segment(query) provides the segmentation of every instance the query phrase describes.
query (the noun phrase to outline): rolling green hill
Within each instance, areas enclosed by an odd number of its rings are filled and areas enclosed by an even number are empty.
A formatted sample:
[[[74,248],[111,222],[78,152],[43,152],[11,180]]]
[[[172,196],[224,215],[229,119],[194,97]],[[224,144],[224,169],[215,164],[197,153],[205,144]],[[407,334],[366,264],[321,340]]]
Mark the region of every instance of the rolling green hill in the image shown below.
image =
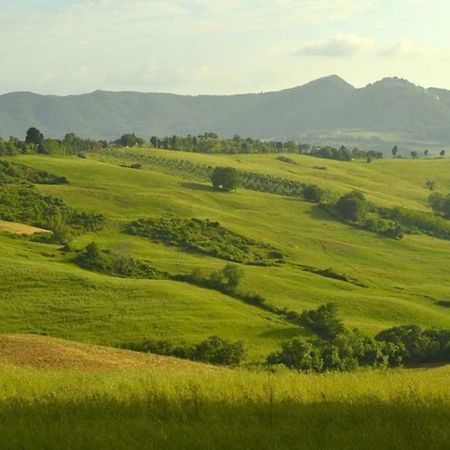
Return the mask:
[[[337,304],[345,325],[372,336],[389,327],[407,324],[450,329],[450,277],[450,241],[415,232],[397,240],[355,227],[336,218],[320,205],[295,197],[241,188],[234,192],[215,191],[200,169],[227,166],[251,173],[320,186],[334,197],[358,188],[376,207],[401,207],[429,213],[427,181],[432,180],[440,193],[450,191],[450,159],[407,160],[403,159],[343,162],[293,154],[283,160],[275,154],[251,155],[210,155],[145,148],[110,148],[78,157],[28,154],[1,158],[11,175],[20,163],[19,174],[46,174],[44,184],[33,184],[28,178],[7,176],[0,190],[29,200],[25,192],[32,192],[35,206],[25,203],[25,211],[9,206],[10,221],[0,221],[0,434],[5,448],[66,448],[271,449],[323,449],[448,448],[449,366],[393,369],[360,368],[355,372],[298,373],[279,366],[261,366],[269,354],[278,350],[283,342],[300,336],[314,343],[317,338],[310,329],[292,320],[287,311],[299,313],[331,302]],[[245,345],[242,368],[227,368],[110,347],[135,348],[128,345],[160,341],[176,346],[194,346],[212,335]],[[220,272],[232,259],[244,275],[238,289],[246,295],[192,282],[193,274]],[[94,254],[102,261],[118,261],[153,268],[148,278],[124,271],[110,272],[78,263],[92,242],[96,243]],[[91,226],[72,227],[73,220],[97,218]],[[48,224],[55,234],[37,227],[37,221]],[[68,225],[71,235],[59,232]],[[0,219],[5,210],[5,204],[0,203]],[[265,303],[247,300],[265,298]]]
[[[122,154],[92,153],[88,159],[26,155],[7,159],[66,177],[69,184],[37,186],[40,192],[63,199],[67,205],[83,211],[106,215],[108,224],[100,231],[77,235],[71,244],[72,253],[61,252],[60,245],[39,243],[5,234],[1,235],[2,249],[0,260],[3,296],[0,302],[1,317],[0,333],[32,332],[110,345],[147,338],[193,343],[214,334],[244,342],[248,348],[248,361],[260,361],[284,339],[309,332],[290,323],[284,318],[213,290],[171,280],[138,280],[108,276],[81,269],[73,261],[73,253],[95,240],[105,251],[123,246],[135,257],[166,273],[187,275],[194,269],[218,270],[227,263],[223,259],[193,252],[124,233],[123,227],[132,220],[165,217],[209,219],[238,234],[281,250],[286,255],[283,264],[268,267],[242,266],[245,274],[242,287],[245,291],[264,296],[270,305],[299,312],[330,302],[338,304],[345,323],[372,334],[394,325],[414,323],[429,327],[450,327],[450,310],[439,303],[448,299],[449,286],[450,242],[423,235],[408,235],[400,242],[343,224],[312,203],[276,195],[240,189],[235,193],[226,194],[215,191],[206,183],[186,173],[171,173],[158,165],[146,164],[139,170],[124,167],[140,153],[188,160],[213,166],[224,165],[318,184],[334,192],[344,192],[357,188],[365,192],[370,199],[380,205],[402,205],[419,210],[427,210],[424,182],[431,177],[444,192],[450,187],[449,160],[412,161],[388,160],[371,163],[325,161],[302,155],[292,155],[297,164],[289,165],[270,155],[213,156],[145,149],[123,149]],[[329,269],[357,280],[357,284],[324,277],[317,270]]]

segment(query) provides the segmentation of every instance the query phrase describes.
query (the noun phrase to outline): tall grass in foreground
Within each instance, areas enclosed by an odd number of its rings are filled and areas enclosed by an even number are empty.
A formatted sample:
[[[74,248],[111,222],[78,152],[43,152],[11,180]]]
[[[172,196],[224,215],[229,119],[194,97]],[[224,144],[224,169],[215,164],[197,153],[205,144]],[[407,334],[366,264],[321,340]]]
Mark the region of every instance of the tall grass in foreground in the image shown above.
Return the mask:
[[[0,448],[10,449],[200,449],[450,449],[450,367],[423,370],[367,371],[341,374],[307,375],[283,372],[273,374],[230,370],[163,370],[141,373],[95,373],[43,371],[2,367],[0,371]]]

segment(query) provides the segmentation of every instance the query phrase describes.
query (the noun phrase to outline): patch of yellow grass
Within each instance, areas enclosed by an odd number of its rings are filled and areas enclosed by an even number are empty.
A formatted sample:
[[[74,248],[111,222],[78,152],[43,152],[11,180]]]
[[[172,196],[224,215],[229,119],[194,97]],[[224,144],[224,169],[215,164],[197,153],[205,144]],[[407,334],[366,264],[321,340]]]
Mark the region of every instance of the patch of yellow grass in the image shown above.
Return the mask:
[[[29,367],[43,369],[105,370],[142,369],[158,368],[167,369],[177,369],[201,367],[209,368],[210,366],[200,364],[175,358],[141,353],[118,349],[85,344],[36,335],[0,335],[0,364],[22,367]]]
[[[50,232],[47,230],[19,223],[3,221],[0,220],[0,231],[4,231],[16,234],[21,234],[30,235],[43,232]]]

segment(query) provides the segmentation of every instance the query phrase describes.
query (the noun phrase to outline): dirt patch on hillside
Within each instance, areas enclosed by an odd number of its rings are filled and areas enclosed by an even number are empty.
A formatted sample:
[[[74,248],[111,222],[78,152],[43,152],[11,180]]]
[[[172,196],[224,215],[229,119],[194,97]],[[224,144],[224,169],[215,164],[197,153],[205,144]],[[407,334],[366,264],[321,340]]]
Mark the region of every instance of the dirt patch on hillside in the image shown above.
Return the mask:
[[[213,367],[189,361],[182,360],[175,358],[92,345],[84,344],[36,335],[0,335],[0,364],[48,369],[111,370],[162,368],[166,369],[195,368],[211,369]]]
[[[49,231],[47,230],[31,226],[19,223],[3,221],[0,220],[0,231],[4,231],[16,234],[21,234],[30,235],[38,233],[49,233]]]

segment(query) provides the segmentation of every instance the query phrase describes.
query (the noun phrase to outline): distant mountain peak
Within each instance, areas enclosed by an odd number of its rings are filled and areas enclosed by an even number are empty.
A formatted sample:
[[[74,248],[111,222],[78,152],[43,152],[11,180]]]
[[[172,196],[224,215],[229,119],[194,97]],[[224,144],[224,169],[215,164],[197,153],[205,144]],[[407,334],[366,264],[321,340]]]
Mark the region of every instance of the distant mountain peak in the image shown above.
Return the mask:
[[[413,88],[415,89],[420,87],[416,85],[405,79],[397,77],[385,77],[385,78],[370,85],[369,86],[381,87],[390,89],[407,88]]]
[[[339,76],[334,74],[332,75],[326,76],[315,80],[305,85],[306,86],[324,86],[341,87],[354,89],[354,87],[349,83]]]

